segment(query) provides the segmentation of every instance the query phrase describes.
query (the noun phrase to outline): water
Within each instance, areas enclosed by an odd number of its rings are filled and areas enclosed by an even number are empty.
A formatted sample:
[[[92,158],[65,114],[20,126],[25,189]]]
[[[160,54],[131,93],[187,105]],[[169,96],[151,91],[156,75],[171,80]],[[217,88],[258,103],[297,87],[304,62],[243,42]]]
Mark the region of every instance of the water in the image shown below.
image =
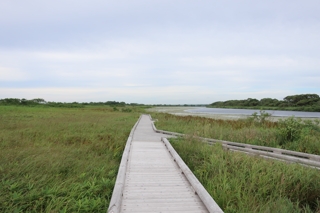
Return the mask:
[[[210,108],[201,107],[197,108],[185,110],[187,112],[197,114],[195,113],[210,114],[216,114],[221,115],[225,114],[232,115],[251,115],[255,112],[259,113],[260,115],[260,110],[242,109],[234,109],[214,108]],[[263,110],[266,112],[271,114],[271,116],[278,117],[288,117],[293,116],[303,118],[320,118],[320,112],[311,112],[293,111],[289,111],[269,110]]]

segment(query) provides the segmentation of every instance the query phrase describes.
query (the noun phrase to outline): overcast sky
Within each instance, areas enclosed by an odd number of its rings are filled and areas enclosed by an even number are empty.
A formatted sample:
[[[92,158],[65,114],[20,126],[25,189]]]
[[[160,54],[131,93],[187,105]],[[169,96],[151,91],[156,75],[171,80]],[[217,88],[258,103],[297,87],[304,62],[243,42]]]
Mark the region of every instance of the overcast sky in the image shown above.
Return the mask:
[[[86,1],[80,0],[63,0],[47,1],[39,0],[19,1],[13,0],[0,2],[0,98],[43,98],[48,101],[77,102],[104,101],[120,101],[150,104],[182,104],[209,103],[231,99],[262,98],[268,97],[282,99],[288,95],[311,93],[320,94],[320,0],[267,0],[261,1],[251,0],[201,0],[197,1],[183,0],[149,0],[119,1],[97,0]]]

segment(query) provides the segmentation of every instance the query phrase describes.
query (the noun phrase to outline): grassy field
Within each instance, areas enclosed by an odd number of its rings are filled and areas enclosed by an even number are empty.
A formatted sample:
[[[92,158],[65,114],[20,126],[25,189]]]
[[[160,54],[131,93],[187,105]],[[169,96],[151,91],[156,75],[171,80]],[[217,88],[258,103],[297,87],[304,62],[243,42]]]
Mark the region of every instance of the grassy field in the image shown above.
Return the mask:
[[[123,149],[131,129],[139,117],[139,113],[126,109],[121,112],[121,108],[115,109],[108,107],[90,107],[77,109],[55,108],[27,107],[0,106],[0,212],[106,212],[108,207]]]
[[[270,213],[277,212],[285,213],[300,212],[320,212],[320,171],[294,164],[289,164],[277,161],[273,161],[234,152],[225,152],[219,144],[211,146],[200,142],[195,136],[200,136],[260,145],[286,148],[318,154],[320,150],[319,141],[318,122],[303,121],[292,118],[279,122],[270,122],[262,117],[254,117],[249,119],[231,120],[224,120],[187,116],[178,116],[162,113],[153,113],[152,117],[157,120],[155,126],[159,129],[188,134],[183,138],[170,139],[170,141],[179,154],[219,205],[226,213],[241,212],[245,213],[252,212]],[[306,137],[310,137],[308,141],[302,144]],[[309,133],[311,135],[303,135]]]
[[[159,120],[155,123],[158,129],[181,133],[197,136],[237,142],[257,145],[273,147],[308,153],[320,155],[320,131],[319,120],[302,120],[291,117],[286,119],[275,122],[268,121],[267,118],[258,116],[245,119],[231,120],[214,119],[201,117],[189,116],[179,116],[163,113],[152,113],[152,117]]]
[[[140,108],[116,107],[55,108],[0,106],[0,212],[106,212],[108,207],[123,149],[131,129],[141,113]],[[289,165],[274,161],[269,161],[240,154],[224,152],[220,146],[208,146],[198,142],[193,136],[199,136],[212,137],[218,135],[220,139],[240,140],[244,141],[248,140],[252,143],[261,143],[265,145],[281,146],[277,141],[283,137],[279,132],[283,126],[269,122],[245,121],[228,121],[216,120],[193,117],[182,117],[165,114],[153,114],[153,117],[160,119],[156,123],[158,128],[178,132],[191,133],[188,137],[181,139],[172,139],[172,143],[182,157],[222,208],[227,212],[320,212],[320,171],[296,165]],[[310,124],[312,134],[310,138],[317,137],[317,128]],[[298,132],[299,137],[303,136],[304,132]],[[296,142],[298,138],[293,138],[292,143]],[[303,123],[303,128],[310,127]],[[306,144],[307,149],[311,146]]]
[[[257,157],[249,156],[242,153],[223,151],[221,144],[210,146],[200,142],[192,136],[184,138],[170,139],[170,141],[179,154],[225,213],[276,213],[320,212],[320,171],[295,164],[287,164],[283,162],[267,160]]]

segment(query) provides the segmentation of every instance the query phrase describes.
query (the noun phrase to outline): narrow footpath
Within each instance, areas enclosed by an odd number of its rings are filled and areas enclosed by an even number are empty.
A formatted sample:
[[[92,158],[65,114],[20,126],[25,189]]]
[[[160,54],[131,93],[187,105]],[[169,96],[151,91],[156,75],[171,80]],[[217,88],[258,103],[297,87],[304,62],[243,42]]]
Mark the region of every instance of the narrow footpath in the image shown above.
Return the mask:
[[[143,114],[134,133],[130,151],[122,202],[121,212],[200,212],[208,212],[205,206],[193,190],[189,183],[181,172],[177,164],[173,161],[172,157],[161,140],[162,137],[169,137],[166,135],[155,133],[152,127],[152,122],[149,116]]]
[[[169,213],[224,213],[176,152],[166,138],[168,135],[160,133],[156,133],[153,127],[153,122],[149,115],[142,115],[132,130],[128,138],[123,154],[108,211],[108,213],[146,212]]]

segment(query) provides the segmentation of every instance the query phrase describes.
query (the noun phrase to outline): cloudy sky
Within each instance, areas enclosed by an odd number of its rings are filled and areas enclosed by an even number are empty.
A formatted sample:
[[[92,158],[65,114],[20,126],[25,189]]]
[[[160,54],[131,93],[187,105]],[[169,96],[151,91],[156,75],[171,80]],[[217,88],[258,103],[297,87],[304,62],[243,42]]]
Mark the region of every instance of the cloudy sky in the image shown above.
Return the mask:
[[[87,1],[79,0],[66,0],[44,1],[40,0],[20,1],[13,0],[0,2],[0,98],[43,98],[48,101],[77,102],[106,101],[110,100],[151,104],[181,104],[208,103],[232,99],[260,98],[268,97],[281,99],[288,95],[311,93],[320,94],[320,0],[265,0],[261,1],[251,0],[198,0],[148,0],[120,1],[98,0]]]

